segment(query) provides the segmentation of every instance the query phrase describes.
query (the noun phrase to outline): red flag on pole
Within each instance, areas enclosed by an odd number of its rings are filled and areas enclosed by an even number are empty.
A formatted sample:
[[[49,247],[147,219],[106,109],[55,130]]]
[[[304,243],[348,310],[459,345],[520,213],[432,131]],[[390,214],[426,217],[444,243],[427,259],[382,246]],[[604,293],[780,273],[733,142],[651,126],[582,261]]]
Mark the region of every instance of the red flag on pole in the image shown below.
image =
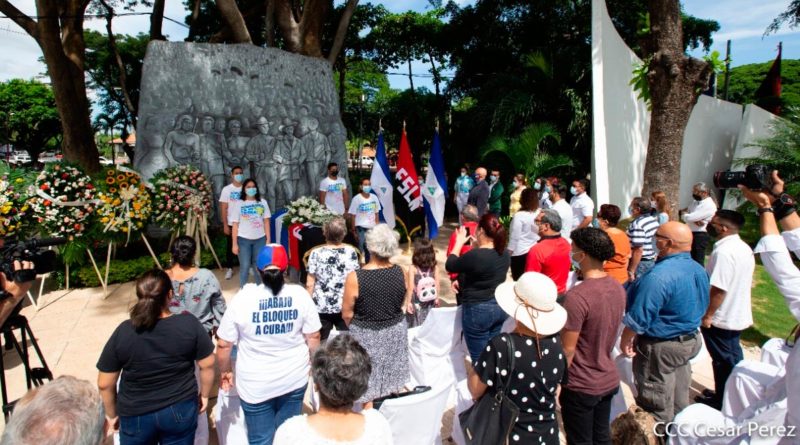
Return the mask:
[[[756,102],[757,105],[774,114],[780,115],[781,111],[781,94],[782,88],[781,71],[782,49],[782,43],[779,43],[777,56],[770,68],[764,80],[755,94]]]
[[[418,177],[414,164],[410,148],[407,139],[405,129],[404,129],[401,136],[397,165],[396,180],[396,189],[403,197],[410,211],[415,211],[423,206]]]

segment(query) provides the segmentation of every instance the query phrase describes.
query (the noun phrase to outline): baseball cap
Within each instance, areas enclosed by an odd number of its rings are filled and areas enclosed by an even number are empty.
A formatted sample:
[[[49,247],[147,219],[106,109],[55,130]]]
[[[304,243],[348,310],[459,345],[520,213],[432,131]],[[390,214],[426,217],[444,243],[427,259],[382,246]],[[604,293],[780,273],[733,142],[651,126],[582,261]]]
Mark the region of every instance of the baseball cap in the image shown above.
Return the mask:
[[[268,267],[273,266],[278,268],[282,271],[286,270],[288,266],[288,256],[284,247],[279,244],[267,244],[260,250],[257,260],[257,266],[260,271]]]

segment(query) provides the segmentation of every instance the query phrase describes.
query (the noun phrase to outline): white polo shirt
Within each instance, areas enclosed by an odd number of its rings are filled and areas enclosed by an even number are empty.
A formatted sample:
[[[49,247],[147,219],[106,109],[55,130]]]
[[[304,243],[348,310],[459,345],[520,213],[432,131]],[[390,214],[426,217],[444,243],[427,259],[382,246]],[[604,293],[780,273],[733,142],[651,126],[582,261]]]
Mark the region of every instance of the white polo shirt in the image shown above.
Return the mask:
[[[725,299],[712,318],[712,325],[718,328],[737,331],[742,331],[753,324],[751,305],[751,293],[755,263],[753,252],[749,245],[742,241],[739,235],[730,235],[716,241],[706,268],[709,274],[711,285],[726,292]]]
[[[580,194],[572,197],[570,204],[573,213],[572,226],[573,229],[577,228],[583,221],[587,217],[593,216],[594,212],[594,204],[592,200],[586,192]]]
[[[687,213],[683,214],[682,219],[690,228],[693,232],[707,232],[707,224],[710,222],[717,210],[717,205],[711,197],[707,197],[700,201],[692,201],[687,208]]]
[[[573,226],[573,213],[572,209],[565,199],[560,199],[560,200],[552,204],[551,209],[556,211],[559,215],[561,219],[562,225],[560,232],[562,237],[569,240]]]

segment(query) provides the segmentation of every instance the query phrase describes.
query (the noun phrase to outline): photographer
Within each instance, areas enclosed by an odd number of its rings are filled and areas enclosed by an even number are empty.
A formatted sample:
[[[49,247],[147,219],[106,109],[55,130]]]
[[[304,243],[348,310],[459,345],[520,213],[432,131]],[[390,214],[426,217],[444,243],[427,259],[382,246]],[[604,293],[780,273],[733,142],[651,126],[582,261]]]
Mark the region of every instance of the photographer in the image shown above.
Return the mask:
[[[8,277],[4,273],[0,273],[0,287],[2,287],[2,299],[0,299],[0,325],[3,325],[26,294],[34,282],[30,281],[19,283]],[[14,261],[14,271],[29,270],[34,268],[33,263],[28,261]],[[0,240],[0,247],[2,247],[2,240]]]

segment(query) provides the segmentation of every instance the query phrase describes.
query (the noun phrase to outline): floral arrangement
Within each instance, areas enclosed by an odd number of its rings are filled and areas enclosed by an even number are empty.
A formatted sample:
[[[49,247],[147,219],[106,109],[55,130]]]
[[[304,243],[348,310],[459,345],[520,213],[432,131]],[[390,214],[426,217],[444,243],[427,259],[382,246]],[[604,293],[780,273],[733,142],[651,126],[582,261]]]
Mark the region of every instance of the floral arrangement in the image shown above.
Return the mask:
[[[36,178],[34,182],[34,196],[30,199],[30,204],[35,220],[40,225],[42,234],[49,236],[60,236],[73,240],[83,235],[89,222],[88,218],[94,210],[97,203],[95,199],[96,191],[90,177],[74,166],[61,164],[50,164]]]
[[[308,196],[304,196],[292,202],[287,207],[287,212],[284,216],[284,224],[301,223],[309,223],[318,226],[322,225],[336,216],[330,211],[316,200]]]
[[[30,180],[23,175],[11,173],[5,173],[0,178],[0,238],[11,237],[23,234],[29,226],[30,219],[29,216],[30,210],[29,199],[32,194]]]
[[[199,169],[185,164],[158,171],[152,179],[155,190],[154,202],[157,203],[153,208],[154,221],[175,231],[186,228],[189,221],[189,216],[202,218],[206,222],[212,206],[211,198],[213,193],[211,185]]]
[[[152,210],[152,201],[147,183],[143,181],[138,173],[125,167],[108,168],[105,173],[105,178],[99,186],[98,200],[102,202],[97,209],[97,216],[104,233],[112,235],[116,234],[125,235],[129,241],[131,233],[141,230],[150,218]]]

